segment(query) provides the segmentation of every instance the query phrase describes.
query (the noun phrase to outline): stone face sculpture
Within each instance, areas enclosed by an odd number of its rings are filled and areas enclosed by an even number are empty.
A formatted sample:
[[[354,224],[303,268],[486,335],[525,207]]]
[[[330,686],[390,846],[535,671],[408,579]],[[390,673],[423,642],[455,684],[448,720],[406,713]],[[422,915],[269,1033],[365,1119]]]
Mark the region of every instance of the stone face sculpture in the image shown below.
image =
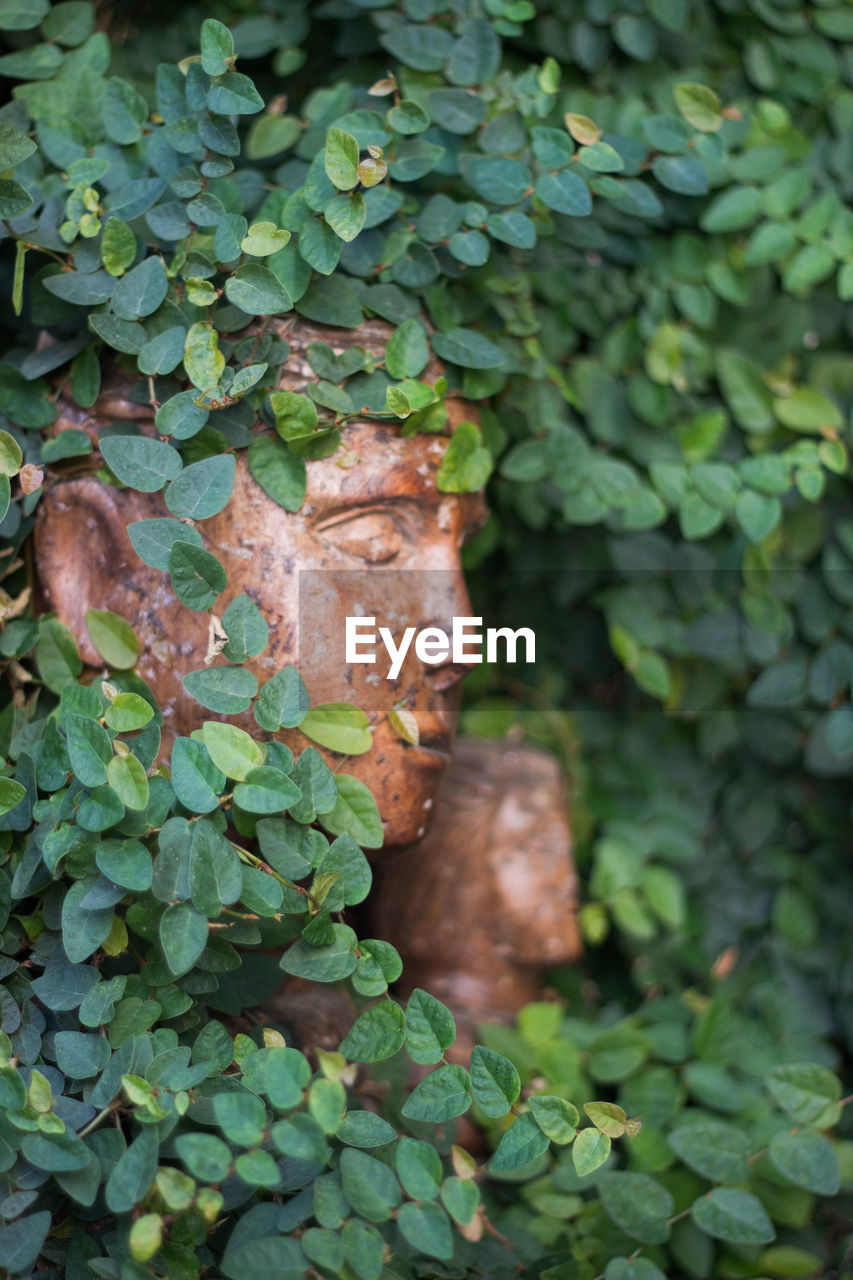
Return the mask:
[[[414,846],[382,867],[374,933],[397,944],[416,984],[422,980],[472,1016],[501,1015],[536,994],[536,966],[572,958],[578,952],[568,835],[557,766],[517,748],[513,765],[499,749],[468,747],[458,763],[446,817],[421,846],[452,750],[463,668],[421,663],[410,649],[397,680],[386,680],[382,668],[343,661],[346,617],[370,614],[387,618],[397,632],[403,625],[451,627],[453,617],[471,614],[460,561],[461,544],[486,511],[479,495],[440,494],[435,481],[448,438],[422,435],[404,439],[397,427],[361,420],[345,428],[346,453],[308,463],[307,497],[299,513],[287,513],[262,491],[240,456],[232,499],[220,514],[198,523],[199,532],[225,567],[229,581],[219,605],[245,591],[270,623],[270,642],[265,652],[247,663],[261,681],[295,661],[315,703],[349,700],[366,712],[375,728],[372,751],[348,760],[346,768],[370,786],[382,817],[386,849]],[[209,642],[209,616],[188,610],[171,594],[168,575],[141,562],[125,529],[130,522],[168,514],[162,495],[120,489],[87,475],[50,482],[37,519],[35,546],[44,607],[55,610],[77,638],[83,659],[95,669],[102,665],[85,629],[86,610],[107,609],[128,618],[140,641],[139,673],[156,694],[164,715],[164,755],[175,735],[186,735],[211,716],[181,687],[181,676],[204,665]],[[304,323],[285,333],[292,350],[282,386],[301,391],[314,377],[303,356],[308,342],[322,340],[338,351],[358,341],[381,359],[388,332],[383,325],[348,332]],[[71,426],[96,434],[106,421],[132,417],[153,432],[151,408],[133,403],[119,377],[88,413],[63,404],[55,430]],[[389,712],[400,704],[415,715],[419,744],[404,741],[391,727]],[[306,740],[294,729],[280,735],[299,751]],[[465,414],[451,404],[450,421]],[[245,727],[258,732],[248,713]]]
[[[346,467],[337,454],[308,464],[307,497],[299,513],[284,512],[253,480],[241,455],[232,498],[220,514],[198,523],[199,532],[227,571],[228,585],[220,600],[222,609],[240,592],[253,598],[268,620],[271,641],[264,653],[246,664],[262,681],[289,663],[298,663],[314,704],[349,700],[366,712],[376,729],[370,755],[349,760],[346,770],[369,784],[383,818],[386,845],[406,845],[422,835],[452,748],[462,671],[447,664],[426,667],[410,652],[397,681],[386,681],[380,667],[344,663],[345,617],[365,612],[367,598],[396,625],[450,624],[452,617],[472,612],[458,555],[464,538],[481,523],[486,510],[479,494],[440,494],[434,480],[447,445],[446,436],[402,437],[398,429],[375,421],[350,424],[345,431]],[[107,609],[127,618],[140,640],[138,671],[156,695],[164,717],[163,748],[167,752],[174,736],[188,734],[210,715],[181,687],[181,676],[203,666],[208,645],[208,616],[185,608],[171,592],[167,574],[143,564],[132,547],[126,526],[133,521],[169,515],[162,495],[118,489],[88,476],[51,485],[41,506],[34,537],[45,608],[55,610],[78,640],[84,663],[101,666],[84,624],[87,609]],[[299,354],[309,342],[321,338],[339,349],[358,341],[382,356],[387,329],[333,330],[303,323],[288,338],[294,353],[286,368],[288,390],[301,390],[314,376]],[[140,409],[114,388],[86,415],[68,406],[56,426],[94,429],[111,416],[140,416]],[[403,702],[419,723],[419,746],[404,742],[389,725],[388,711]],[[258,731],[249,715],[244,727]],[[305,743],[298,734],[282,740]],[[299,599],[303,600],[300,636]]]

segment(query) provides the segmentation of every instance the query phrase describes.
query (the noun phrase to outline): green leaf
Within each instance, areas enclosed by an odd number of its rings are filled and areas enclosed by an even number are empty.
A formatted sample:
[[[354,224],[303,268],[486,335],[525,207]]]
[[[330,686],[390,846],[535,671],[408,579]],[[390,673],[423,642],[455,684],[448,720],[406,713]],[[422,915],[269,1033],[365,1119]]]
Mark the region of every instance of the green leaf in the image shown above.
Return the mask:
[[[340,1155],[340,1171],[343,1193],[356,1214],[373,1222],[388,1221],[401,1199],[400,1187],[394,1174],[386,1164],[354,1148],[346,1148]]]
[[[579,1177],[585,1177],[605,1163],[609,1158],[611,1146],[611,1139],[595,1128],[591,1127],[582,1130],[578,1133],[572,1148],[573,1161],[575,1170]]]
[[[403,1045],[405,1038],[405,1018],[402,1008],[391,1000],[382,1000],[366,1010],[359,1016],[340,1045],[340,1052],[351,1061],[364,1062],[378,1062],[394,1056]]]
[[[338,238],[346,243],[353,241],[360,233],[366,223],[367,211],[363,195],[359,192],[350,192],[336,195],[324,208],[324,216],[326,223]]]
[[[439,1191],[442,1174],[441,1160],[434,1146],[426,1142],[403,1135],[398,1141],[395,1152],[397,1173],[403,1188],[411,1198],[422,1201],[434,1199]]]
[[[783,286],[785,290],[799,296],[804,296],[817,284],[827,279],[836,269],[836,259],[824,245],[805,245],[785,265],[783,273]]]
[[[480,1045],[475,1045],[471,1056],[470,1075],[473,1100],[479,1109],[490,1118],[497,1118],[507,1114],[521,1092],[521,1082],[517,1069],[507,1058]]]
[[[386,992],[389,983],[396,981],[402,971],[402,962],[395,948],[389,944],[373,939],[361,939],[359,943],[360,954],[356,969],[351,979],[354,989],[366,997],[373,998]]]
[[[355,137],[341,129],[332,127],[327,132],[324,160],[325,172],[331,182],[338,190],[349,191],[358,184],[358,174],[359,146]]]
[[[549,1139],[529,1114],[523,1114],[514,1121],[510,1128],[504,1132],[489,1165],[490,1172],[505,1172],[523,1167],[544,1153],[549,1148]]]
[[[71,767],[84,786],[95,787],[107,781],[107,767],[112,757],[112,746],[109,734],[94,720],[82,715],[66,713],[63,718]]]
[[[96,851],[96,862],[98,867],[108,879],[121,886],[135,892],[144,892],[150,887],[152,876],[152,858],[145,846],[138,840],[115,840],[104,840]]]
[[[101,258],[106,271],[113,276],[121,276],[133,262],[136,256],[137,248],[136,236],[128,225],[112,215],[106,221],[101,239]]]
[[[498,71],[501,61],[501,43],[494,26],[485,18],[477,17],[466,20],[452,47],[446,69],[446,77],[452,84],[464,86],[480,85],[494,77]]]
[[[691,1211],[693,1222],[705,1233],[728,1244],[751,1245],[767,1243],[776,1237],[774,1228],[761,1203],[754,1195],[743,1190],[729,1187],[718,1187],[694,1202]]]
[[[419,1204],[407,1201],[401,1206],[397,1216],[397,1226],[407,1243],[421,1254],[445,1260],[452,1259],[454,1247],[453,1235],[450,1222],[444,1210],[434,1202]]]
[[[458,231],[451,236],[448,245],[449,252],[459,261],[470,266],[481,266],[489,259],[489,241],[480,231]]]
[[[795,1133],[779,1133],[771,1140],[768,1151],[770,1159],[777,1170],[786,1178],[796,1185],[820,1195],[836,1195],[840,1186],[840,1176],[837,1155],[832,1145],[824,1135],[815,1130],[802,1130]]]
[[[386,117],[388,125],[395,132],[405,135],[419,134],[428,128],[431,122],[429,114],[416,102],[410,99],[402,99],[389,110]]]
[[[363,1148],[373,1148],[385,1145],[395,1140],[397,1136],[395,1129],[385,1120],[370,1111],[349,1110],[337,1131],[336,1136],[339,1140],[347,1145]]]
[[[211,812],[218,807],[220,796],[225,788],[225,775],[213,763],[203,742],[193,739],[177,738],[174,743],[171,756],[171,782],[178,800],[193,813],[201,814]]]
[[[760,214],[762,206],[760,192],[757,188],[744,186],[731,188],[714,197],[701,216],[699,224],[703,231],[711,233],[729,233],[742,230],[752,225]]]
[[[455,1023],[449,1009],[429,993],[417,988],[410,995],[406,1009],[406,1041],[407,1051],[414,1061],[423,1064],[431,1064],[440,1062],[445,1052],[453,1044],[456,1033]]]
[[[312,740],[320,745],[344,755],[358,755],[370,750],[373,743],[368,718],[363,711],[349,703],[329,703],[311,707],[299,724],[300,731]]]
[[[295,512],[299,510],[304,500],[307,482],[306,463],[280,441],[270,436],[258,436],[248,448],[248,461],[251,474],[267,495],[286,511]]]
[[[337,267],[343,248],[342,240],[327,222],[314,219],[307,224],[300,233],[297,248],[302,259],[311,267],[325,276],[331,275]]]
[[[257,678],[241,666],[214,666],[187,673],[182,679],[182,684],[189,694],[209,710],[223,714],[238,714],[248,709],[258,689]]]
[[[105,1187],[105,1199],[107,1207],[112,1213],[127,1214],[140,1203],[154,1180],[157,1170],[159,1144],[156,1130],[150,1126],[145,1126],[115,1164]]]
[[[39,639],[35,649],[37,665],[42,678],[49,689],[58,694],[83,671],[83,665],[74,638],[68,630],[57,618],[48,616],[39,620]]]
[[[331,279],[314,280],[296,305],[296,310],[302,315],[321,324],[332,324],[346,328],[354,328],[362,323],[363,313],[354,290],[348,282],[338,275]]]
[[[89,328],[114,349],[129,354],[138,354],[145,342],[145,331],[140,323],[121,320],[108,313],[89,314],[88,321]]]
[[[391,378],[400,379],[418,376],[428,363],[430,354],[423,325],[413,316],[401,325],[390,337],[385,354],[385,367]]]
[[[265,104],[250,78],[240,73],[229,70],[211,86],[207,93],[207,106],[210,111],[220,115],[245,114],[253,114],[262,109]]]
[[[773,1069],[767,1078],[767,1086],[776,1103],[799,1125],[813,1125],[819,1128],[827,1128],[837,1123],[841,1088],[838,1078],[825,1067],[811,1063],[785,1064]]]
[[[118,435],[101,438],[98,446],[107,464],[119,480],[130,487],[144,493],[158,492],[169,481],[174,480],[182,470],[182,460],[176,449],[160,441],[141,436],[128,436]]]
[[[597,141],[591,145],[581,147],[578,153],[578,160],[594,172],[620,172],[624,167],[624,161],[614,147],[604,141]]]
[[[773,409],[780,422],[794,431],[809,433],[822,433],[824,428],[839,429],[842,425],[842,415],[836,404],[825,396],[809,388],[799,386],[788,396],[774,398]]]
[[[701,84],[682,82],[674,86],[673,93],[678,111],[693,127],[702,132],[716,132],[723,126],[723,119],[720,101],[716,93],[708,87]]]
[[[374,800],[367,786],[358,779],[345,773],[338,773],[336,777],[338,792],[337,801],[333,809],[321,816],[322,825],[334,835],[349,834],[363,848],[380,848],[384,839],[382,822]]]
[[[380,44],[395,58],[407,66],[419,71],[441,71],[453,46],[453,38],[448,30],[418,22],[404,22],[382,33],[379,39]]]
[[[7,218],[14,217],[28,209],[33,202],[33,198],[22,184],[10,179],[0,179],[0,217]],[[99,282],[96,292],[101,292],[104,286]],[[56,292],[58,297],[63,295],[55,289],[50,292]],[[49,280],[45,279],[45,286],[49,285]],[[58,277],[64,281],[69,277]]]
[[[234,598],[222,616],[222,626],[228,636],[228,642],[223,651],[223,656],[231,662],[244,662],[248,656],[258,656],[266,647],[269,640],[269,627],[263,615],[254,602],[248,595],[241,593]]]
[[[4,814],[14,808],[24,797],[27,793],[26,788],[16,781],[7,777],[0,777],[0,814]]]
[[[112,76],[107,83],[105,92],[101,100],[101,117],[105,131],[110,140],[123,145],[127,145],[138,142],[142,136],[142,127],[148,118],[148,107],[145,99],[129,82]]]
[[[470,134],[484,121],[487,111],[487,106],[484,100],[478,95],[467,90],[455,88],[439,88],[429,92],[426,99],[433,122],[449,132],[458,135]]]
[[[606,1265],[604,1273],[605,1280],[667,1280],[665,1274],[650,1260],[642,1257],[614,1258]]]
[[[445,493],[475,492],[483,487],[491,474],[493,463],[492,455],[482,442],[482,434],[479,427],[472,422],[464,421],[457,426],[448,445],[436,476],[438,490]]]
[[[280,727],[293,728],[300,724],[307,713],[310,703],[307,691],[297,668],[290,666],[279,671],[263,685],[254,706],[255,718],[260,727],[274,734]]]
[[[120,278],[112,294],[112,309],[118,318],[128,321],[132,321],[149,316],[158,309],[166,296],[168,283],[164,266],[162,260],[156,256],[150,256]]]
[[[7,431],[0,431],[0,474],[10,477],[17,475],[23,463],[23,455],[20,447],[14,438]]]
[[[107,771],[107,781],[116,792],[126,808],[135,811],[145,810],[149,800],[149,782],[143,765],[133,754],[122,756],[116,755],[110,760]]]
[[[145,343],[138,356],[138,366],[141,373],[148,375],[171,373],[180,363],[183,356],[186,330],[183,325],[176,325],[164,331]]]
[[[592,1102],[584,1105],[584,1111],[587,1116],[600,1131],[610,1138],[618,1138],[624,1135],[627,1117],[624,1109],[616,1104],[607,1102]]]
[[[550,1140],[562,1145],[567,1145],[574,1140],[579,1119],[577,1108],[567,1101],[555,1095],[533,1095],[528,1100],[531,1114],[538,1125]]]
[[[744,489],[738,496],[735,506],[735,516],[743,531],[752,542],[758,546],[778,524],[782,516],[782,507],[778,498],[764,495],[750,489]]]
[[[207,19],[202,23],[200,41],[202,69],[211,77],[222,76],[234,62],[234,43],[230,30],[220,22],[214,19]]]
[[[207,819],[194,824],[191,829],[189,856],[188,883],[192,904],[196,911],[209,918],[216,918],[224,907],[233,904],[240,896],[242,889],[242,871],[237,855],[229,843],[212,825]]]
[[[85,619],[90,638],[98,651],[108,665],[117,669],[128,669],[135,665],[138,655],[138,640],[132,627],[123,617],[108,611],[91,609],[86,612]]]
[[[218,514],[227,504],[232,494],[236,470],[236,461],[233,454],[220,455],[189,464],[168,487],[165,494],[165,502],[172,514],[182,519],[200,520]]]
[[[324,902],[329,909],[339,909],[344,905],[356,905],[367,897],[372,883],[372,875],[369,864],[362,851],[350,835],[342,834],[331,845],[318,866],[318,874],[335,876],[336,880]]]
[[[738,352],[724,349],[717,352],[717,374],[725,399],[736,423],[745,430],[762,434],[772,431],[775,425],[772,411],[773,399],[758,366]]]
[[[203,611],[210,608],[227,585],[227,577],[224,569],[216,557],[194,543],[177,539],[171,546],[169,557],[169,571],[173,588],[180,602],[194,611]]]
[[[177,976],[190,970],[208,943],[208,920],[187,903],[177,903],[166,908],[160,921],[159,938],[163,956],[170,971]]]
[[[268,400],[274,416],[276,432],[284,440],[295,439],[311,435],[316,430],[318,421],[316,406],[309,397],[300,393],[285,391],[274,391],[270,395]]]
[[[293,301],[287,290],[270,268],[257,263],[246,263],[238,268],[234,274],[225,280],[225,293],[231,303],[250,315],[266,316],[283,313],[292,309]]]
[[[81,351],[72,362],[70,372],[70,389],[72,397],[77,405],[83,408],[90,408],[97,400],[101,387],[101,372],[99,356],[95,344],[90,344]],[[91,443],[85,433],[72,431],[68,433],[62,431],[54,440],[54,447],[63,450],[71,448],[75,450],[73,457],[92,452]]]
[[[229,1147],[220,1139],[212,1134],[195,1132],[182,1134],[175,1139],[175,1148],[179,1157],[193,1176],[204,1183],[219,1183],[227,1177],[231,1163],[231,1153]]]
[[[453,1064],[439,1066],[421,1080],[403,1104],[402,1113],[407,1119],[435,1123],[441,1123],[462,1114],[468,1110],[471,1104],[469,1074],[461,1067]]]
[[[0,1261],[10,1274],[27,1273],[37,1259],[51,1226],[52,1216],[49,1209],[15,1219],[0,1229]],[[23,0],[5,0],[5,4],[0,7],[0,28],[11,26],[6,16],[13,5],[17,8],[23,4]],[[41,0],[36,0],[35,4],[28,6],[36,11],[40,6]],[[26,9],[21,16],[26,20]]]
[[[147,564],[154,568],[165,571],[169,570],[171,549],[175,542],[180,541],[202,548],[202,537],[196,529],[178,520],[162,517],[155,518],[132,522],[127,525],[127,531],[134,549],[139,557]]]
[[[433,334],[431,341],[433,349],[439,357],[467,369],[487,369],[500,367],[504,362],[504,356],[500,349],[482,334],[470,329],[456,328],[445,332]]]
[[[293,146],[300,138],[301,130],[298,118],[292,115],[270,115],[257,118],[253,123],[246,140],[246,155],[251,160],[265,159],[277,155]]]
[[[238,783],[234,790],[234,798],[236,803],[248,812],[256,814],[267,814],[280,813],[298,803],[301,798],[301,792],[292,779],[278,769],[268,766],[260,766],[249,771],[244,782]]]
[[[27,1090],[22,1077],[18,1070],[9,1066],[2,1066],[0,1070],[0,1104],[6,1110],[16,1110],[25,1106],[27,1101]]]
[[[532,184],[532,176],[528,167],[518,160],[501,157],[484,156],[471,153],[461,153],[458,159],[460,171],[468,184],[479,197],[488,202],[500,205],[516,205],[526,197]],[[396,177],[397,163],[391,165],[391,176]],[[418,141],[407,145],[417,145]]]
[[[246,781],[252,770],[262,765],[264,760],[264,749],[262,745],[254,741],[248,733],[232,725],[207,720],[202,726],[202,740],[214,765],[227,776],[241,782]]]
[[[709,188],[707,175],[699,158],[694,155],[666,155],[655,157],[651,167],[655,178],[668,190],[687,196],[699,196],[707,194]]]
[[[0,124],[0,169],[8,169],[26,159],[36,151],[36,143],[24,133],[3,120]]]
[[[285,246],[290,240],[291,236],[289,231],[277,227],[275,223],[267,221],[260,221],[250,226],[247,234],[241,242],[240,248],[244,252],[254,256],[265,257],[272,255]]]
[[[310,1086],[308,1097],[309,1112],[325,1133],[331,1135],[336,1133],[343,1120],[346,1104],[346,1090],[339,1080],[325,1079],[317,1079]]]
[[[192,325],[188,331],[185,339],[184,364],[188,377],[199,390],[208,391],[217,385],[225,367],[225,360],[219,349],[217,332],[211,323],[199,322]]]
[[[465,1225],[473,1220],[480,1203],[480,1194],[478,1186],[472,1179],[454,1177],[445,1178],[441,1186],[441,1200],[451,1217],[459,1224]]]
[[[674,1201],[669,1191],[652,1177],[642,1173],[620,1171],[605,1173],[599,1181],[598,1189],[604,1207],[615,1223],[629,1236],[646,1244],[661,1244],[669,1238],[670,1228],[668,1220],[674,1212]]]
[[[355,952],[357,942],[356,933],[348,926],[334,922],[332,926],[333,941],[322,946],[312,946],[300,939],[281,957],[280,965],[285,972],[318,982],[335,982],[345,979],[355,968],[357,959]]]

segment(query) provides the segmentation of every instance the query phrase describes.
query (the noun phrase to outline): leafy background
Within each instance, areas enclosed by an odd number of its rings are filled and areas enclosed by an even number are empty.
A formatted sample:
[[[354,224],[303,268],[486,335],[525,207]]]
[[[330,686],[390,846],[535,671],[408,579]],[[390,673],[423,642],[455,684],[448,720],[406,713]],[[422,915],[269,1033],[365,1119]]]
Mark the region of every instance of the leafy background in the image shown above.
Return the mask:
[[[851,1156],[836,1076],[850,1052],[849,790],[853,745],[849,459],[853,221],[849,200],[853,18],[848,5],[569,2],[378,0],[180,10],[2,0],[3,74],[15,88],[2,112],[4,263],[12,306],[0,377],[8,562],[2,653],[16,694],[0,720],[11,785],[4,779],[3,1092],[0,1262],[17,1276],[43,1264],[66,1276],[236,1275],[255,1265],[275,1276],[543,1275],[551,1280],[847,1274]],[[131,674],[134,642],[114,619],[89,622],[112,680],[86,693],[74,644],[53,619],[29,619],[20,557],[40,493],[42,463],[78,466],[92,445],[74,431],[52,441],[56,370],[78,406],[93,405],[113,351],[135,372],[139,402],[159,401],[157,442],[112,427],[99,442],[114,479],[164,489],[172,515],[201,521],[229,499],[233,450],[248,446],[254,475],[287,510],[302,501],[305,460],[335,447],[356,404],[424,431],[442,425],[441,397],[418,383],[431,350],[444,360],[449,387],[483,403],[480,425],[458,435],[446,488],[488,487],[493,516],[467,554],[479,603],[502,620],[534,625],[540,645],[536,688],[509,671],[470,680],[464,726],[477,733],[519,732],[560,752],[573,779],[572,819],[584,881],[585,965],[551,978],[568,1003],[529,1006],[514,1029],[486,1028],[470,1074],[440,1064],[453,1024],[431,1001],[367,1003],[360,1030],[316,1070],[272,1033],[232,1039],[216,1015],[236,1013],[269,970],[248,915],[269,915],[297,944],[284,954],[314,980],[348,980],[366,1003],[398,976],[385,943],[362,944],[323,904],[358,900],[369,878],[353,835],[370,847],[370,802],[291,814],[276,879],[233,849],[216,808],[224,790],[229,823],[249,832],[292,803],[298,764],[250,739],[187,741],[166,776],[151,775],[157,714]],[[298,400],[266,395],[287,352],[272,331],[240,339],[251,317],[292,309],[303,316],[353,327],[377,315],[396,329],[383,364],[313,352],[317,386]],[[211,608],[224,582],[200,539],[166,527],[138,531],[139,551],[200,609]],[[248,699],[262,731],[305,717],[294,675],[258,696],[233,649],[192,692],[216,712]],[[485,1171],[432,1129],[472,1103],[500,1152]],[[389,1089],[381,1117],[361,1107],[365,1055]],[[405,1104],[401,1051],[435,1069]],[[203,19],[202,62],[156,72],[159,61],[197,55]],[[263,642],[261,623],[247,614],[232,629]],[[36,353],[35,333],[46,326],[61,343]],[[318,812],[335,845],[310,826]]]

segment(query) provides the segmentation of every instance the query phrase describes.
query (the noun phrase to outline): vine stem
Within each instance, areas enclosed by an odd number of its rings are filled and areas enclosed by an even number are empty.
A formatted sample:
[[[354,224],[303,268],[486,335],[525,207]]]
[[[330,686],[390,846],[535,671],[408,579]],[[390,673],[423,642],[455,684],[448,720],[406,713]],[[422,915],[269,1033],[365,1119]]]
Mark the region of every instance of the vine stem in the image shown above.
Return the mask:
[[[79,1131],[78,1136],[82,1139],[95,1129],[103,1120],[109,1116],[113,1109],[113,1105],[111,1103],[98,1113],[84,1128]]]

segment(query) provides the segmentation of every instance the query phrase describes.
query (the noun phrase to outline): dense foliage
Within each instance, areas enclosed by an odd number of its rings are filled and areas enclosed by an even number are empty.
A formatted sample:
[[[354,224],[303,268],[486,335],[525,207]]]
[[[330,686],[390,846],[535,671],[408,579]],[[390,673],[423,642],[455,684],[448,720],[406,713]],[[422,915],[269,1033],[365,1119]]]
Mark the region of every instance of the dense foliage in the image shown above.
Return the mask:
[[[105,34],[90,3],[0,0],[1,72],[15,87],[0,114],[0,214],[13,312],[0,371],[4,656],[12,694],[2,714],[0,1149],[0,1267],[80,1278],[219,1275],[383,1277],[541,1274],[549,1280],[812,1275],[845,1266],[845,1203],[816,1204],[853,1183],[837,1070],[851,1045],[850,878],[844,865],[850,812],[853,528],[847,515],[853,217],[848,205],[853,23],[848,5],[586,0],[337,0],[148,12],[130,35],[119,5]],[[457,429],[438,483],[450,492],[490,485],[493,516],[468,554],[483,611],[537,628],[537,686],[489,671],[471,684],[465,723],[476,732],[522,731],[562,752],[575,780],[572,818],[586,875],[587,976],[553,975],[568,1002],[526,1008],[515,1031],[488,1027],[467,1071],[441,1061],[454,1036],[451,1015],[425,992],[403,1007],[388,994],[400,960],[385,942],[359,939],[340,913],[370,892],[367,849],[382,839],[370,794],[307,745],[296,761],[272,736],[283,724],[342,754],[370,748],[360,713],[313,716],[297,673],[287,668],[260,689],[242,663],[266,645],[266,621],[245,596],[223,618],[229,646],[186,686],[213,713],[254,709],[257,736],[211,721],[157,769],[159,710],[133,669],[136,640],[121,618],[90,614],[89,631],[112,674],[86,687],[74,639],[52,618],[30,618],[26,543],[46,467],[96,466],[104,481],[164,494],[172,518],[135,526],[134,545],[191,609],[214,610],[226,576],[195,526],[227,505],[239,448],[258,482],[288,512],[300,507],[311,460],[346,446],[346,423],[365,410],[413,432],[442,430],[446,389],[483,402],[479,423]],[[344,1043],[314,1069],[282,1029],[233,1035],[228,1020],[276,986],[280,962],[257,947],[291,942],[281,967],[317,983],[345,982],[362,1012]],[[100,435],[53,430],[58,394],[88,409],[117,362],[136,379],[134,398],[156,410],[157,439],[115,422]],[[355,331],[344,357],[317,343],[308,395],[275,391],[288,344],[265,318],[293,313]],[[498,1149],[481,1168],[440,1128],[471,1107]],[[380,365],[358,343],[357,326],[376,315],[394,327]],[[366,1109],[370,1071],[387,1078],[383,1114]],[[434,1070],[407,1096],[405,1057]],[[437,355],[447,382],[420,381]]]

